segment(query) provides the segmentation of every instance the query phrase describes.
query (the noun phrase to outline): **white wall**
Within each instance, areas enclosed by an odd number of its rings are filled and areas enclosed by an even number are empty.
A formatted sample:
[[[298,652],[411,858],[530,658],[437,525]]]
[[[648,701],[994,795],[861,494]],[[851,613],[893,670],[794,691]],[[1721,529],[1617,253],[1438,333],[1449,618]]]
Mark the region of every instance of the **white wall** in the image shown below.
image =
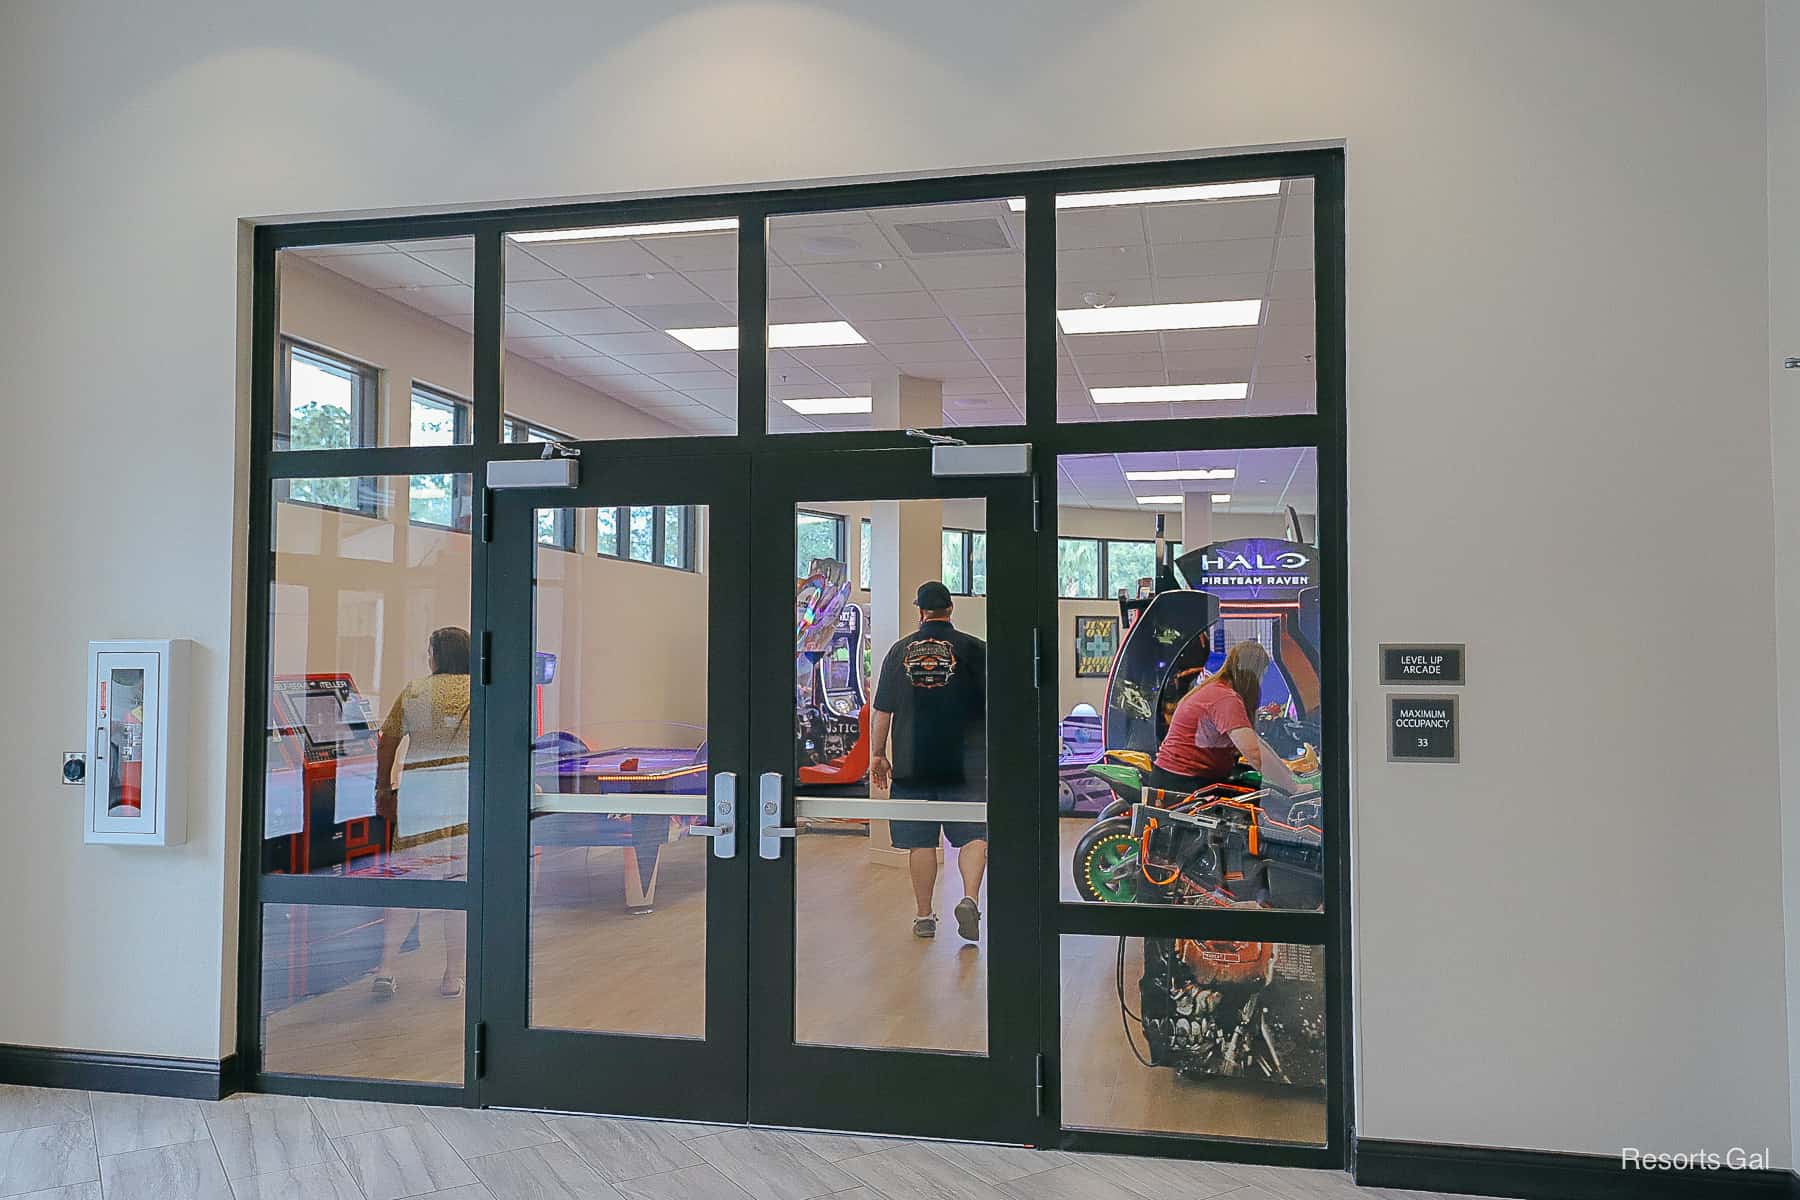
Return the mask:
[[[229,1045],[235,780],[234,488],[242,459],[240,216],[672,189],[1341,138],[1348,144],[1349,338],[1356,783],[1358,1121],[1366,1136],[1593,1151],[1789,1143],[1777,792],[1761,5],[1736,2],[1386,0],[1238,3],[723,3],[357,4],[187,3],[39,2],[8,5],[1,44],[0,323],[8,424],[0,459],[14,504],[3,548],[12,689],[0,703],[0,758],[12,783],[0,874],[0,957],[17,983],[0,989],[0,1041],[209,1056]],[[81,848],[74,795],[54,785],[55,751],[79,742],[81,642],[90,637],[159,634],[199,639],[190,845],[170,852]],[[1460,767],[1397,767],[1382,761],[1374,645],[1393,639],[1467,640],[1472,664]],[[1685,685],[1683,669],[1700,648],[1729,655],[1728,691]]]
[[[1800,355],[1800,167],[1800,6],[1774,0],[1766,4],[1768,144],[1768,274],[1770,319],[1771,451],[1773,465],[1778,653],[1778,711],[1781,766],[1781,802],[1789,1044],[1788,1073],[1793,1144],[1800,1148],[1800,371],[1782,368],[1783,358]]]

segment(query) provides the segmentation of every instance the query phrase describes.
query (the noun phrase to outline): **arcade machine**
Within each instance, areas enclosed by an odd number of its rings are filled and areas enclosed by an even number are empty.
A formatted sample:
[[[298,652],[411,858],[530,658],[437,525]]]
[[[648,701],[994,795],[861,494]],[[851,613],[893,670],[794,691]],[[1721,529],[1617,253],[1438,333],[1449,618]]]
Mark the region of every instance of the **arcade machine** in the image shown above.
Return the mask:
[[[1169,562],[1158,529],[1158,588],[1146,599],[1120,600],[1127,631],[1108,684],[1104,725],[1107,760],[1089,769],[1106,780],[1118,797],[1079,841],[1073,863],[1078,891],[1092,901],[1312,909],[1323,905],[1323,826],[1318,755],[1321,687],[1317,551],[1297,537],[1236,539],[1208,544]],[[1321,1087],[1325,1079],[1322,960],[1313,949],[1274,943],[1147,938],[1137,1014],[1126,1013],[1148,1045],[1147,1066],[1170,1066],[1184,1076],[1249,1078],[1300,1087]],[[1287,759],[1304,790],[1290,796],[1268,787],[1250,770],[1189,795],[1141,786],[1176,703],[1209,670],[1217,668],[1228,645],[1249,637],[1269,648],[1273,669],[1263,680],[1263,702],[1254,718],[1259,735]],[[1121,939],[1118,984],[1124,997],[1124,943]]]
[[[304,874],[351,869],[359,860],[382,854],[391,833],[375,807],[377,727],[368,702],[347,673],[311,673],[276,677],[272,692],[263,856],[265,873]]]
[[[863,609],[848,601],[851,588],[844,564],[834,559],[813,559],[807,578],[798,582],[795,607],[796,674],[796,760],[799,784],[817,787],[854,786],[867,775],[870,693],[864,649],[866,624]]]

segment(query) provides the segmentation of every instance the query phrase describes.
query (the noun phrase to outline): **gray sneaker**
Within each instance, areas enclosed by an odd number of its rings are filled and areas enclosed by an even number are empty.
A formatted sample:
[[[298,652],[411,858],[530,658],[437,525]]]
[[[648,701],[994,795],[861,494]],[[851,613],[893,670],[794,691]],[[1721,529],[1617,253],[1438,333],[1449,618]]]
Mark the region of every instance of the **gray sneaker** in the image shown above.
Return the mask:
[[[971,898],[965,897],[954,907],[953,914],[956,921],[958,934],[966,941],[974,942],[979,940],[980,913],[975,901]]]
[[[937,916],[933,914],[923,917],[916,917],[913,922],[913,933],[916,938],[930,939],[935,937],[937,926]]]

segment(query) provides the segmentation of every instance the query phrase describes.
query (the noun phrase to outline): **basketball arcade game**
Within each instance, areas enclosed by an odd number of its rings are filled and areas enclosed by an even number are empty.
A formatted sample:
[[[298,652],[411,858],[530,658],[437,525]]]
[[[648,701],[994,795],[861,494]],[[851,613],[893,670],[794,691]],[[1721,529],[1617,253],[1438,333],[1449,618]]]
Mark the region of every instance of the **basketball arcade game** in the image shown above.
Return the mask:
[[[1073,865],[1078,891],[1086,901],[1306,909],[1323,905],[1323,822],[1317,747],[1321,726],[1317,551],[1298,539],[1250,538],[1211,543],[1169,563],[1160,544],[1157,589],[1146,599],[1120,601],[1127,630],[1108,683],[1105,717],[1106,759],[1090,768],[1117,796],[1078,842]],[[1120,1002],[1144,1035],[1148,1057],[1131,1048],[1146,1066],[1170,1066],[1187,1078],[1240,1077],[1305,1088],[1323,1087],[1326,1077],[1323,960],[1312,947],[1256,942],[1146,938],[1137,1014],[1124,1005],[1125,941],[1121,939],[1118,963]],[[1291,796],[1269,786],[1245,764],[1228,780],[1185,794],[1143,786],[1175,705],[1206,673],[1218,667],[1231,643],[1258,640],[1271,654],[1262,703],[1252,718],[1259,736],[1286,759],[1301,789]]]

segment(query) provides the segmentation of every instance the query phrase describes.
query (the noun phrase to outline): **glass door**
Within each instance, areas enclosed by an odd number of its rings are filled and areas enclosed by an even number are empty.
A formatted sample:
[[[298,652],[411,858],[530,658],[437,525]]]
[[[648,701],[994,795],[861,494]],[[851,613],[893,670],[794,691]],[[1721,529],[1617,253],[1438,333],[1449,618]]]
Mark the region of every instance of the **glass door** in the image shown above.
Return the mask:
[[[740,456],[584,461],[578,489],[496,493],[489,597],[492,644],[481,669],[489,673],[487,882],[484,1103],[728,1122],[746,1120],[746,866],[735,805],[746,790],[747,466]]]
[[[753,814],[744,831],[751,860],[750,1118],[758,1123],[1012,1142],[1034,1142],[1041,1101],[1035,1041],[1038,915],[1034,889],[1034,646],[1030,591],[1033,503],[1029,477],[934,477],[929,449],[772,455],[755,463],[751,645]]]

